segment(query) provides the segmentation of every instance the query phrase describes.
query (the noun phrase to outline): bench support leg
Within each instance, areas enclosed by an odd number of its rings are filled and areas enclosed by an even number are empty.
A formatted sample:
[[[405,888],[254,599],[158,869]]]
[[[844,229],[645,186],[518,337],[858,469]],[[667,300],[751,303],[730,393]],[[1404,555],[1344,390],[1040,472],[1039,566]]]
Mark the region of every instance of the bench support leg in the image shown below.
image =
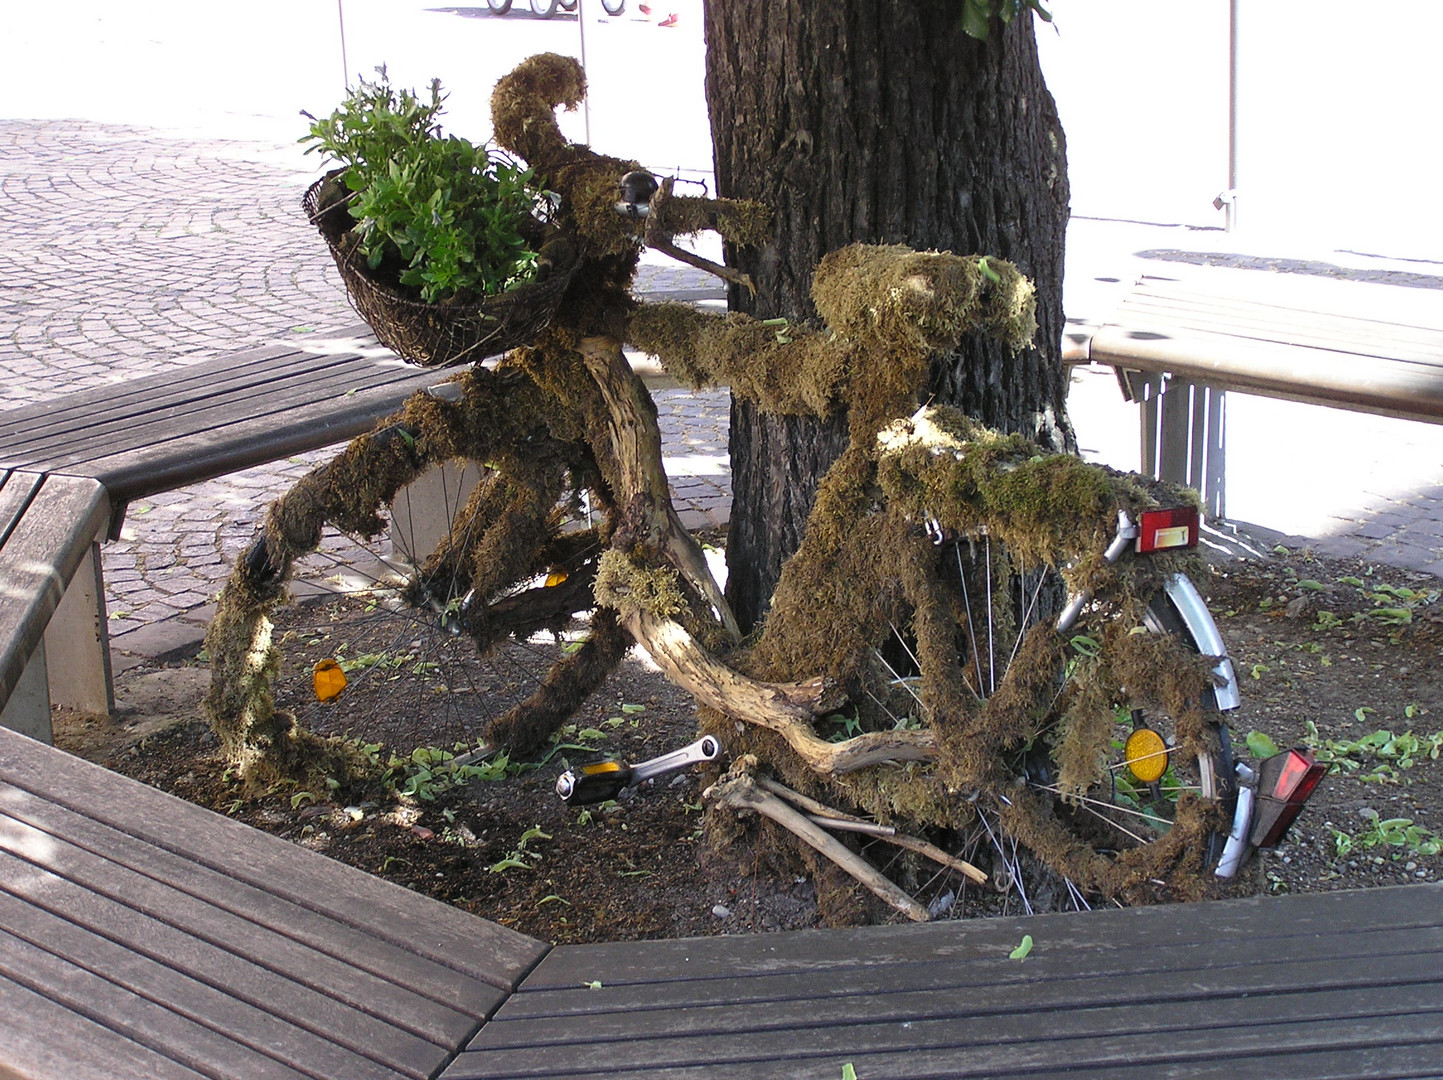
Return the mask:
[[[100,544],[95,542],[76,571],[45,632],[45,649],[51,674],[50,699],[53,704],[88,714],[111,714],[114,704],[105,598],[101,573]]]
[[[481,477],[477,466],[457,460],[431,469],[398,492],[393,502],[390,529],[391,550],[395,557],[414,564],[423,561],[450,532],[454,515],[463,507]]]
[[[0,712],[0,725],[47,744],[53,744],[45,646],[43,639],[35,649],[17,685]]]
[[[1141,416],[1141,458],[1143,470],[1155,477],[1195,488],[1202,495],[1204,514],[1218,520],[1226,516],[1225,487],[1225,391],[1170,376],[1122,372],[1125,396],[1139,404]]]

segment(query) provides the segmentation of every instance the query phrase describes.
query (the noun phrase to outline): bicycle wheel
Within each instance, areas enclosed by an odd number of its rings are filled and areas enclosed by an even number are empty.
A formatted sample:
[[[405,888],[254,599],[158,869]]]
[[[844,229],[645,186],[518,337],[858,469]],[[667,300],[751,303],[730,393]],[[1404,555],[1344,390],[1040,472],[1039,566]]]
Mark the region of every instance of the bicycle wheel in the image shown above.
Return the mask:
[[[1181,574],[1165,575],[1156,590],[1137,596],[1111,590],[1082,602],[1074,622],[1062,633],[1056,629],[1065,598],[1059,575],[1048,569],[1016,570],[1003,547],[985,536],[940,543],[925,571],[931,593],[906,597],[887,616],[888,639],[877,648],[868,694],[893,723],[936,723],[945,713],[957,716],[952,752],[964,774],[992,797],[975,804],[984,829],[1019,842],[1076,889],[1134,901],[1198,892],[1221,851],[1232,798],[1230,741],[1212,682],[1221,640],[1205,634],[1211,618],[1191,582]],[[993,844],[994,854],[1014,882],[1022,879],[1015,852]],[[952,627],[952,643],[936,642],[941,625]]]
[[[625,0],[601,0],[604,9],[608,15],[617,16],[625,12]]]
[[[492,13],[499,16],[507,14],[511,8],[513,0],[487,0],[488,6]]]
[[[748,657],[749,671],[780,683],[818,675],[846,695],[847,705],[814,723],[817,736],[837,744],[825,759],[834,763],[877,761],[867,748],[881,745],[892,759],[930,759],[932,764],[848,777],[844,765],[830,769],[840,797],[878,817],[982,839],[1016,874],[1011,843],[1021,843],[1082,893],[1142,899],[1148,894],[1190,895],[1205,884],[1216,833],[1226,832],[1231,766],[1214,683],[1219,672],[1231,676],[1215,626],[1185,576],[1186,554],[1133,555],[1118,509],[1171,494],[1020,443],[943,417],[958,433],[913,418],[920,434],[894,438],[878,459],[856,447],[841,458],[821,486],[803,546],[784,569],[762,637]],[[1070,603],[1058,565],[1089,588]],[[927,505],[945,502],[945,526]]]
[[[530,0],[530,5],[534,14],[541,18],[546,19],[553,17],[559,5],[557,0]]]
[[[298,730],[320,735],[349,735],[406,755],[416,746],[473,746],[482,740],[526,753],[544,739],[616,665],[629,643],[610,612],[589,612],[596,562],[611,530],[609,507],[584,494],[596,479],[585,447],[555,442],[536,429],[523,447],[528,459],[546,461],[546,468],[532,468],[499,451],[486,466],[451,463],[456,446],[417,419],[439,412],[468,423],[467,409],[455,403],[422,401],[396,421],[354,441],[340,457],[308,475],[270,510],[266,530],[236,566],[207,639],[213,671],[207,711],[235,761],[264,752],[274,739]]]

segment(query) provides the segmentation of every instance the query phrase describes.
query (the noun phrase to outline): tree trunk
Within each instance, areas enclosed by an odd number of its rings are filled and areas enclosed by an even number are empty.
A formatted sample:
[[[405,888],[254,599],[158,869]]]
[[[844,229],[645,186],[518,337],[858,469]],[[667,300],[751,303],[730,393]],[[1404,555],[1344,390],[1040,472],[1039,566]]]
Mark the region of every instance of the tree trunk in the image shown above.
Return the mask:
[[[1023,15],[1006,27],[994,20],[990,41],[980,42],[961,32],[961,0],[706,0],[707,90],[720,195],[760,200],[775,212],[771,243],[729,255],[758,285],[755,298],[733,286],[731,306],[763,318],[816,319],[809,296],[813,267],[824,254],[852,242],[904,243],[917,248],[999,256],[1012,261],[1038,285],[1038,345],[1018,355],[980,335],[934,363],[930,394],[995,428],[1025,434],[1059,450],[1074,444],[1063,410],[1065,383],[1060,357],[1063,250],[1068,201],[1063,134],[1039,68],[1031,16]],[[784,561],[797,548],[819,479],[846,444],[846,418],[824,422],[762,415],[748,402],[733,399],[731,422],[733,505],[728,545],[728,597],[744,629],[762,617]]]

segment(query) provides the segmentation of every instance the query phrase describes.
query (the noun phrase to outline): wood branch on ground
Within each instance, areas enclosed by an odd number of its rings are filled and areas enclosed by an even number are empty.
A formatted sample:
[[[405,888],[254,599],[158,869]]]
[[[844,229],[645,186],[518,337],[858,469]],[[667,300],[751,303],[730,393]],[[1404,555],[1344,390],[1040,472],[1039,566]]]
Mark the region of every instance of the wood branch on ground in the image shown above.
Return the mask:
[[[845,831],[864,832],[919,854],[932,861],[960,872],[976,883],[987,885],[991,880],[985,872],[966,861],[951,855],[935,845],[920,838],[898,833],[895,828],[876,824],[835,809],[791,789],[773,779],[758,776],[754,781],[766,791],[780,797],[807,812],[811,820],[824,827]]]
[[[745,754],[733,767],[724,778],[705,792],[703,797],[729,809],[757,812],[786,829],[830,860],[881,899],[913,921],[924,922],[931,920],[927,909],[876,870],[872,866],[782,799],[759,787],[752,774],[757,759]]]

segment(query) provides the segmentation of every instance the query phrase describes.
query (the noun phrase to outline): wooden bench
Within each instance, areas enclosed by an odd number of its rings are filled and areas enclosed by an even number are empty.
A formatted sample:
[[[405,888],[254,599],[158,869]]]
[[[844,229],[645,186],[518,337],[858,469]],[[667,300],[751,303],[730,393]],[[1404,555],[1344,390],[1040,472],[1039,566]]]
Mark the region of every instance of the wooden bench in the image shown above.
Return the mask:
[[[1106,1080],[1155,1080],[1160,1077],[1242,1080],[1443,1076],[1443,885],[1431,884],[1354,892],[831,931],[553,948],[443,1075],[443,1080],[498,1080],[525,1077],[645,1077],[654,1080],[733,1080],[738,1077],[838,1080],[849,1062],[859,1079],[1063,1076]],[[1024,960],[1010,958],[1026,933],[1034,944]]]
[[[6,723],[19,724],[23,707],[26,728],[43,737],[48,733],[49,700],[92,712],[110,711],[112,703],[99,540],[118,536],[128,502],[343,441],[367,430],[415,391],[439,382],[444,374],[406,364],[378,345],[366,327],[358,328],[221,356],[145,378],[111,384],[0,413],[0,471],[43,478],[45,494],[16,519],[29,546],[0,547],[0,578],[8,591],[16,581],[33,579],[35,546],[65,541],[48,555],[47,589],[64,588],[74,580],[78,593],[58,608],[53,596],[21,605],[26,589],[6,601],[0,639],[6,665],[0,683],[0,708],[18,685],[11,661],[46,636],[52,673],[48,700],[38,691],[46,685],[40,672],[27,676],[25,702],[6,714]],[[63,500],[99,488],[102,499],[71,512]]]
[[[1101,327],[1069,326],[1064,355],[1072,363],[1096,362],[1116,368],[1127,399],[1141,404],[1143,470],[1199,489],[1211,516],[1225,516],[1225,392],[1230,390],[1432,423],[1443,423],[1443,293],[1435,289],[1326,278],[1314,275],[1212,267],[1177,278],[1145,276]]]
[[[0,1076],[44,1080],[198,1080],[202,1077],[244,1080],[425,1080],[438,1074],[546,951],[548,946],[7,731],[0,730]]]
[[[85,563],[95,537],[104,529],[108,514],[106,495],[99,481],[89,478],[48,475],[0,467],[0,724],[49,742],[50,732],[47,662],[66,672],[75,660],[67,651],[94,652],[69,637],[53,639],[47,654],[46,629],[62,603],[84,603],[85,590],[67,591],[79,568]],[[90,582],[92,593],[99,584]]]
[[[1099,1079],[1329,1080],[1443,1077],[1443,884],[1081,913],[827,931],[549,947],[20,736],[0,729],[0,1076],[44,1080],[322,1080],[583,1078],[838,1080],[849,1062],[860,1080],[1071,1075]],[[1010,958],[1025,934],[1034,942],[1026,959]]]

